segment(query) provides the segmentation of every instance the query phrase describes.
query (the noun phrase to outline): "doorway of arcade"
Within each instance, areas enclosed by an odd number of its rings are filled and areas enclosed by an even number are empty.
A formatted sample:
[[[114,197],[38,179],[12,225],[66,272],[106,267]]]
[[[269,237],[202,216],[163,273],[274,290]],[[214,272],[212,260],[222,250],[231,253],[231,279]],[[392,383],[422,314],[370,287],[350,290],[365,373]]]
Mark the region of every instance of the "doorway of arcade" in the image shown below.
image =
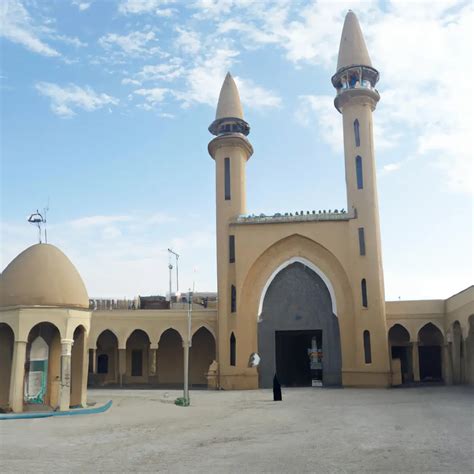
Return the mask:
[[[290,330],[288,331],[275,331],[276,371],[280,384],[287,387],[294,387],[311,386],[315,380],[322,381],[322,365],[321,361],[322,353],[322,330]]]

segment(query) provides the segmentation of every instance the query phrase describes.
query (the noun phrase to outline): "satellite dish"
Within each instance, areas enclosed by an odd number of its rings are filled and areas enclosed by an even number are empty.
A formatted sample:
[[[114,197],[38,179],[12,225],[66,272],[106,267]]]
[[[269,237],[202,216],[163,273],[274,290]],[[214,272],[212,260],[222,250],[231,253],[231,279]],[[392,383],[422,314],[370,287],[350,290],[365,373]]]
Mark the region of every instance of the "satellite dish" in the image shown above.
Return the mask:
[[[258,353],[252,353],[249,358],[248,368],[249,367],[257,367],[259,364],[261,359]]]

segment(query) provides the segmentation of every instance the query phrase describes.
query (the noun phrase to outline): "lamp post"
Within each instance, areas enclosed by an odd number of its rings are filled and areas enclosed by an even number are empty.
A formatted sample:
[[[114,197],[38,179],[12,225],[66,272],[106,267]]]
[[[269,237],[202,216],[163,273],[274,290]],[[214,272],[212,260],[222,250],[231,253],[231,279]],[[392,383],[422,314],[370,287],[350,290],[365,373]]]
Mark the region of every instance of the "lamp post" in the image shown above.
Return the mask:
[[[188,300],[187,323],[187,339],[184,344],[184,383],[183,396],[185,404],[188,405],[190,404],[189,391],[189,352],[191,345],[191,333],[192,311],[192,303],[193,293],[189,288],[188,295]]]

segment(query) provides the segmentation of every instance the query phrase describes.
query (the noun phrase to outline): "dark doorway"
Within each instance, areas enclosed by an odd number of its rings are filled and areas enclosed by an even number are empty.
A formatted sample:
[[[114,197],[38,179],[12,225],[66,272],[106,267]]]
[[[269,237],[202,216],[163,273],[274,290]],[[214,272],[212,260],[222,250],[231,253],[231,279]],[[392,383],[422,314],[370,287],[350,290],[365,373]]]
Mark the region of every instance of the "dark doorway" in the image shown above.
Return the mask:
[[[131,375],[134,376],[142,376],[142,359],[143,359],[141,350],[132,350],[132,360]]]
[[[102,354],[98,356],[97,369],[97,373],[102,374],[107,374],[108,372],[108,355],[104,354]]]
[[[411,375],[412,371],[411,364],[411,358],[409,352],[410,347],[406,346],[391,346],[391,359],[400,359],[401,367],[402,383],[406,383],[411,381],[412,379]]]
[[[419,353],[420,377],[421,381],[438,381],[442,380],[441,359],[441,346],[419,346]]]
[[[316,336],[317,346],[321,350],[322,342],[322,330],[297,330],[295,331],[275,331],[275,337],[276,359],[276,370],[279,381],[281,385],[289,387],[294,386],[311,386],[312,382],[310,351],[312,347],[312,338]]]

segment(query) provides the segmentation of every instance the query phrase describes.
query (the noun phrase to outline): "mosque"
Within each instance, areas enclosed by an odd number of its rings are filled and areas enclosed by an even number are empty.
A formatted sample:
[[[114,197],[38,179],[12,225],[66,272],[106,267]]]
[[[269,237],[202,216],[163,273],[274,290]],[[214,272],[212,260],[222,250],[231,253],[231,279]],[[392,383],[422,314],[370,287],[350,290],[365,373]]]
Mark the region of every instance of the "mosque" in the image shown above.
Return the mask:
[[[192,386],[225,389],[251,389],[270,387],[275,373],[283,386],[385,387],[415,383],[474,383],[474,286],[445,300],[385,301],[372,116],[380,98],[376,85],[380,75],[372,65],[357,18],[350,10],[344,22],[336,72],[331,80],[336,90],[335,107],[342,115],[348,210],[259,216],[249,215],[246,206],[246,165],[253,152],[236,85],[230,74],[226,76],[220,93],[216,116],[208,130],[215,136],[207,146],[216,169],[216,231],[218,296],[216,306],[194,303],[191,328],[187,323],[187,309],[176,304],[169,309],[150,309],[110,306],[105,309],[91,304],[85,286],[76,268],[57,247],[40,243],[26,249],[9,264],[0,276],[0,407],[17,413],[39,404],[63,411],[86,404],[87,385],[174,387],[183,382],[183,348],[190,348],[190,382]]]

